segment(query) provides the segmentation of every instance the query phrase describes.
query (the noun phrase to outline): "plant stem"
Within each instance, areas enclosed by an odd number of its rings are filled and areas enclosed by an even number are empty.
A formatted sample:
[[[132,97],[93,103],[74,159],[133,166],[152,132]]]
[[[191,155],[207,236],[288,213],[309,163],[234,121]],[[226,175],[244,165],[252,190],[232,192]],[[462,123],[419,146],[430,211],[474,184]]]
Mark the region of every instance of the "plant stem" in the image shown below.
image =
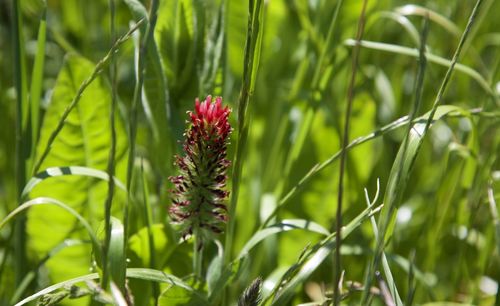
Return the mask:
[[[249,14],[247,34],[245,49],[244,66],[243,81],[238,104],[238,130],[239,134],[234,161],[232,180],[232,185],[231,202],[229,208],[228,218],[229,218],[226,236],[224,263],[228,264],[231,260],[232,246],[235,233],[236,209],[243,162],[242,161],[248,134],[248,124],[246,117],[249,103],[253,95],[259,63],[261,49],[263,20],[264,4],[262,0],[249,0]]]
[[[372,275],[377,268],[383,251],[386,239],[385,239],[388,226],[396,207],[400,201],[407,181],[411,172],[411,166],[418,155],[418,152],[432,122],[437,109],[442,102],[442,98],[447,88],[449,82],[465,41],[475,20],[475,17],[481,4],[482,0],[478,0],[472,12],[453,57],[451,63],[438,91],[432,108],[430,112],[423,131],[417,145],[416,152],[412,160],[406,161],[404,157],[409,134],[405,137],[402,154],[401,163],[406,165],[401,165],[396,174],[396,182],[394,187],[389,186],[384,202],[386,206],[380,216],[378,234],[373,258],[368,267],[364,283],[365,289],[362,297],[361,304],[367,305],[370,294],[368,288],[370,288],[372,281]],[[417,78],[415,97],[415,108],[410,115],[415,115],[414,112],[418,107],[422,93],[423,72]],[[409,166],[408,174],[403,179],[401,176],[402,169]],[[420,71],[425,63],[421,61]],[[423,48],[421,45],[421,58],[423,55]],[[406,132],[409,133],[411,124]]]
[[[12,37],[13,41],[14,65],[15,84],[17,99],[16,110],[16,183],[18,204],[21,205],[21,194],[26,181],[26,162],[29,157],[29,152],[26,135],[28,124],[28,108],[27,87],[26,64],[24,56],[24,45],[22,21],[22,17],[20,9],[20,1],[14,0],[12,5],[13,33]],[[26,224],[26,217],[22,216],[15,222],[14,229],[15,276],[16,280],[16,285],[20,285],[27,270],[26,247],[26,234],[25,230]]]
[[[117,84],[116,79],[117,71],[117,67],[114,54],[111,55],[110,76],[112,90],[110,110],[110,119],[111,141],[107,167],[107,171],[109,178],[114,178],[115,167],[114,162],[115,160],[116,144],[115,109],[116,109],[117,93]],[[103,268],[103,276],[101,280],[101,288],[108,288],[109,284],[109,269],[108,258],[109,246],[111,238],[111,210],[115,184],[114,179],[108,179],[108,192],[105,204],[105,239],[102,252],[104,260],[102,264]],[[116,40],[115,25],[115,0],[109,0],[110,14],[110,28],[112,44],[113,46]],[[124,293],[125,287],[125,283],[121,284],[117,284],[123,294]]]
[[[336,217],[336,244],[334,260],[335,273],[334,274],[334,305],[339,305],[340,301],[340,290],[341,268],[341,254],[340,254],[342,235],[341,231],[342,227],[342,211],[344,182],[345,162],[347,154],[347,147],[349,143],[349,131],[353,100],[354,100],[354,90],[358,65],[360,48],[359,42],[361,41],[365,22],[365,13],[368,0],[364,0],[358,24],[356,39],[358,43],[353,49],[351,73],[350,83],[348,88],[346,104],[347,108],[344,121],[344,132],[342,142],[342,149],[340,155],[340,161],[337,206]]]
[[[202,269],[203,245],[202,237],[200,237],[201,232],[199,231],[195,233],[194,232],[193,251],[193,272],[195,276],[196,280],[202,282],[203,280]]]

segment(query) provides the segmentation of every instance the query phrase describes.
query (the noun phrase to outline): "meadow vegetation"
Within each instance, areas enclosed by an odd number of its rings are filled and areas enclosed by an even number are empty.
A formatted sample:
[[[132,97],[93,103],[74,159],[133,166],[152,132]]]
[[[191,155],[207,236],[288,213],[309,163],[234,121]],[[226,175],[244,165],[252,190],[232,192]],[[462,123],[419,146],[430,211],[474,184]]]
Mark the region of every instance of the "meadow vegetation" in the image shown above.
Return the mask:
[[[0,291],[0,305],[349,305],[500,305],[500,1],[304,0],[73,0],[16,0],[0,2]],[[224,109],[195,111],[195,98],[203,99],[221,97]],[[210,197],[213,208],[186,208],[195,195]],[[210,127],[210,138],[200,129]],[[200,148],[184,139],[195,139]]]

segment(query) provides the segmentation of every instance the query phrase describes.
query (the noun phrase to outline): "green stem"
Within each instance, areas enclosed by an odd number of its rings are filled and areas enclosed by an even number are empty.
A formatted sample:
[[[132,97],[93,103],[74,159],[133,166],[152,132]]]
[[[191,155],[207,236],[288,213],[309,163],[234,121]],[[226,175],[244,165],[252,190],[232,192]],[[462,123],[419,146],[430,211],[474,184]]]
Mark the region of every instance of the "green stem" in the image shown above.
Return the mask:
[[[402,145],[403,151],[401,163],[405,163],[404,167],[401,164],[396,175],[396,182],[394,186],[397,186],[397,190],[390,190],[385,193],[389,195],[386,199],[384,210],[381,214],[379,221],[378,235],[376,241],[376,245],[373,258],[368,267],[364,284],[365,288],[370,288],[374,272],[378,267],[384,248],[386,240],[386,233],[391,219],[397,205],[400,201],[407,181],[411,173],[411,168],[405,178],[401,177],[402,169],[411,166],[418,155],[418,152],[432,122],[435,114],[439,106],[442,102],[442,98],[446,90],[466,39],[474,22],[475,17],[483,0],[478,0],[471,14],[465,29],[455,52],[448,70],[442,82],[437,94],[432,108],[427,119],[423,133],[418,142],[416,152],[411,160],[407,161],[404,158],[408,140],[408,134]],[[416,101],[414,107],[417,108],[421,98],[422,92],[423,72],[417,78],[415,97]],[[366,306],[370,296],[369,289],[364,289],[361,304]],[[422,62],[419,71],[425,66],[425,61]],[[422,58],[424,51],[423,46],[420,52]],[[408,127],[407,134],[409,132],[411,127]],[[415,115],[413,110],[411,115]],[[392,191],[395,195],[390,195]]]
[[[203,279],[202,271],[203,251],[203,244],[202,237],[200,237],[201,231],[197,231],[199,232],[194,233],[193,252],[193,272],[197,281],[202,281]]]
[[[19,206],[21,203],[21,196],[23,188],[26,182],[26,162],[29,157],[29,152],[26,135],[28,123],[28,110],[27,85],[26,64],[24,56],[24,42],[22,28],[22,17],[20,7],[20,1],[15,0],[12,6],[13,26],[13,42],[15,86],[17,95],[16,114],[16,183],[18,202]],[[15,221],[14,230],[15,276],[17,286],[21,283],[27,270],[26,247],[26,234],[25,230],[26,218],[22,217]]]
[[[110,109],[110,118],[111,140],[109,155],[108,160],[107,171],[109,178],[114,177],[115,167],[114,163],[116,150],[116,138],[115,115],[117,96],[117,84],[116,79],[117,71],[117,67],[114,54],[111,55],[110,73],[110,77],[112,88],[112,99]],[[115,184],[114,179],[108,179],[108,192],[105,204],[105,239],[102,252],[103,252],[103,276],[101,280],[101,288],[108,288],[109,284],[109,269],[108,258],[109,246],[111,238],[111,210]],[[115,23],[115,0],[109,0],[110,12],[110,33],[111,31],[112,46],[116,42]],[[125,290],[125,283],[121,284],[117,284],[120,289],[124,294]],[[124,270],[126,265],[123,265]]]
[[[342,149],[340,155],[340,160],[337,205],[336,216],[336,241],[335,256],[333,257],[334,269],[334,306],[339,305],[340,301],[340,285],[342,271],[341,260],[341,253],[340,253],[342,238],[342,210],[343,200],[344,182],[345,162],[347,155],[347,147],[349,144],[349,134],[350,122],[354,97],[354,90],[359,59],[360,45],[358,44],[353,48],[351,75],[350,81],[347,94],[347,101],[346,99],[347,109],[345,114],[342,144]],[[365,22],[365,14],[368,0],[364,0],[358,24],[356,39],[357,42],[361,41]]]
[[[243,82],[238,105],[238,128],[239,134],[234,161],[232,180],[232,186],[231,201],[228,214],[229,218],[228,226],[226,235],[225,254],[224,258],[227,265],[231,260],[232,246],[235,233],[236,209],[243,162],[242,161],[248,134],[248,124],[246,117],[249,103],[253,95],[259,63],[261,48],[264,8],[263,0],[249,0],[249,15],[247,37],[245,47],[244,67]]]

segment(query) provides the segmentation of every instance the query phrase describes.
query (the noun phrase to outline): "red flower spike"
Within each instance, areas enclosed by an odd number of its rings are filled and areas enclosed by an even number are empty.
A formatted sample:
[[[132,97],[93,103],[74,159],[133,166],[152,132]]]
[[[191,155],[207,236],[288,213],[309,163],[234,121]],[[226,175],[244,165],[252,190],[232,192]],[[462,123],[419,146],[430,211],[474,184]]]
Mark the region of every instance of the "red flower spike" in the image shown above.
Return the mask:
[[[232,111],[227,107],[222,107],[222,97],[216,97],[214,103],[210,95],[202,102],[196,99],[194,112],[188,112],[191,122],[184,135],[185,139],[183,145],[184,155],[175,157],[175,164],[178,168],[180,175],[168,178],[176,186],[170,193],[173,199],[172,204],[169,209],[169,214],[172,222],[180,226],[183,237],[193,234],[201,234],[205,236],[210,233],[222,233],[227,219],[227,208],[225,202],[230,192],[224,190],[227,178],[226,173],[230,163],[226,158],[226,149],[230,134],[232,130],[227,118]]]

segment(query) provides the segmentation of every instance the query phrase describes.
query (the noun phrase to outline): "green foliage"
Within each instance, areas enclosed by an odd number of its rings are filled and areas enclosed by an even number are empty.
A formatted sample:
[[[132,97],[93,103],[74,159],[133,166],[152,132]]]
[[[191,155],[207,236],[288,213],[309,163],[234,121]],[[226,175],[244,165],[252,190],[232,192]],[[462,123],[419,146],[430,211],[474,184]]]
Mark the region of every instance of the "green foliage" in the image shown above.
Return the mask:
[[[41,169],[58,166],[79,165],[104,170],[106,166],[108,155],[107,145],[110,141],[109,117],[110,91],[105,79],[99,78],[90,85],[74,111],[68,116],[65,126],[52,145],[52,150],[42,164]],[[80,176],[60,176],[50,177],[39,183],[30,193],[30,197],[51,196],[66,203],[83,215],[96,228],[103,216],[103,206],[106,195],[106,181]],[[83,233],[77,221],[63,211],[53,207],[35,207],[28,212],[27,232],[29,236],[28,247],[34,261],[38,261],[60,242],[70,237],[86,239],[87,235]],[[75,95],[79,85],[91,74],[94,64],[78,56],[69,55],[58,77],[52,96],[50,105],[45,114],[40,134],[40,142],[38,158],[63,111]],[[51,258],[46,263],[52,280],[57,282],[84,274],[89,271],[92,264],[91,247],[87,244],[67,248]],[[117,174],[123,178],[123,164],[126,141],[123,123],[118,125]],[[117,192],[115,199],[115,214],[124,199],[123,192]]]
[[[330,259],[337,248],[335,230],[340,160],[349,80],[354,68],[357,72],[345,165],[342,245],[342,304],[494,305],[500,302],[500,232],[499,228],[500,76],[498,0],[483,0],[472,19],[474,3],[467,1],[368,1],[363,41],[354,41],[363,1],[281,0],[65,1],[24,0],[0,2],[0,120],[4,125],[0,132],[0,304],[75,305],[102,303],[145,305],[334,305],[334,263]],[[233,161],[228,173],[229,219],[225,233],[206,241],[202,251],[194,250],[193,239],[182,240],[168,221],[174,155],[181,154],[186,111],[193,109],[195,98],[220,95],[233,111],[229,119],[233,128],[227,158]],[[115,185],[109,218],[104,214],[110,179]],[[351,68],[354,47],[360,49],[359,66]],[[116,140],[115,160],[110,164],[110,148]],[[105,224],[110,225],[110,240],[105,239]],[[115,118],[116,135],[111,131],[111,115]]]

